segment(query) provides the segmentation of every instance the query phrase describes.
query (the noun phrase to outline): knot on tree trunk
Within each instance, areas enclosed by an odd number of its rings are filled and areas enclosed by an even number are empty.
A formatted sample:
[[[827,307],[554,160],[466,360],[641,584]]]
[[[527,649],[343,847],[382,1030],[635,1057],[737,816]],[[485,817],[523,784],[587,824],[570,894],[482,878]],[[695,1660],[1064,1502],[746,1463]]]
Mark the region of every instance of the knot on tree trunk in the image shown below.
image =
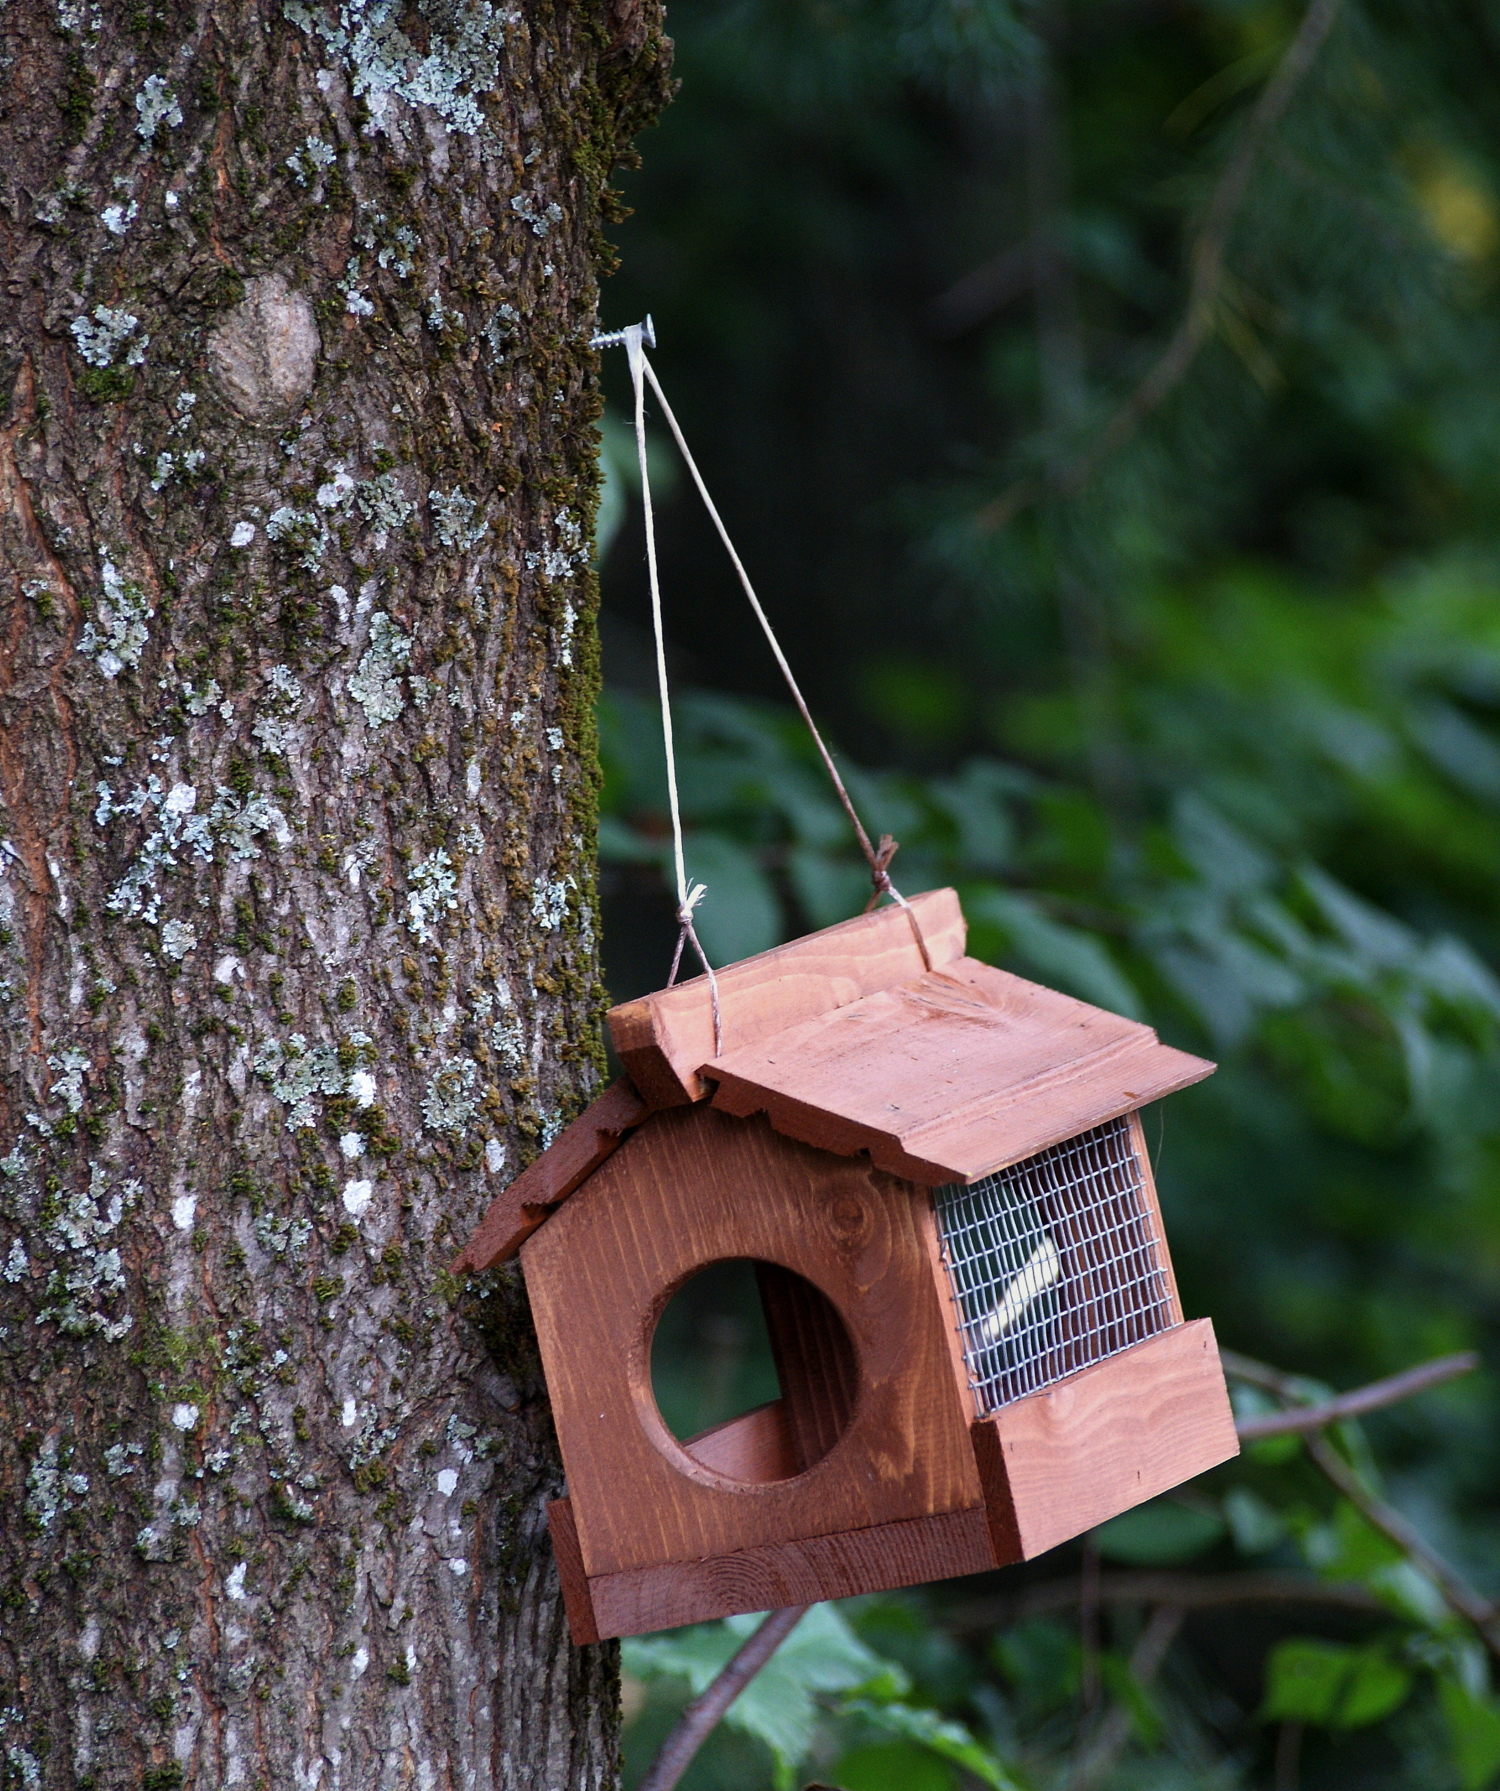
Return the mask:
[[[283,412],[301,403],[313,386],[321,343],[313,307],[306,296],[292,291],[282,275],[273,273],[246,281],[244,300],[231,311],[207,341],[210,366],[230,403],[243,416],[257,418]]]

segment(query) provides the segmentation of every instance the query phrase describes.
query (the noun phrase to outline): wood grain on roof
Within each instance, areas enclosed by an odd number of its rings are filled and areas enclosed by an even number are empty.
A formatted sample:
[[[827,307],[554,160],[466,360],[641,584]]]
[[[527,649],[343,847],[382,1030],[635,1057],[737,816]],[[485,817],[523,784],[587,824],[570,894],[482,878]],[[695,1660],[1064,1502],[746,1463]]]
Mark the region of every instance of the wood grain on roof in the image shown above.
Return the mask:
[[[717,1083],[713,1105],[742,1117],[760,1110],[780,1133],[843,1154],[867,1151],[877,1166],[930,1185],[972,1181],[1211,1074],[1212,1064],[1161,1044],[1152,1029],[966,957],[934,971],[787,1028],[755,1044],[730,1050],[703,1066],[703,1074]]]
[[[716,971],[725,1052],[751,1047],[792,1025],[838,1009],[885,988],[921,977],[925,967],[908,912],[894,905],[841,923]],[[645,1099],[658,1109],[701,1099],[709,1092],[696,1073],[716,1052],[711,998],[707,977],[699,977],[613,1008],[608,1017],[613,1042],[626,1070]],[[910,906],[935,969],[961,957],[967,928],[954,890],[941,888],[911,898]]]

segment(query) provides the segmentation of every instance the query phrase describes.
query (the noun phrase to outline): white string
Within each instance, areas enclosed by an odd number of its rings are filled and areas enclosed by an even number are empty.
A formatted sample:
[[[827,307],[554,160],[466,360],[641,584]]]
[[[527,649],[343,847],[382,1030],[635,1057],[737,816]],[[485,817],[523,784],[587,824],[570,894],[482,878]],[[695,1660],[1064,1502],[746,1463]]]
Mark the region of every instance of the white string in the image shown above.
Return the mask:
[[[643,368],[647,371],[642,340],[642,325],[631,326],[623,332],[634,389],[634,418],[645,527],[646,550],[659,691],[678,904],[679,935],[667,986],[675,982],[685,941],[690,940],[709,980],[714,1027],[716,1057],[722,1050],[722,1024],[716,975],[696,934],[692,913],[707,891],[701,882],[689,888],[686,874],[660,592],[644,418]]]
[[[870,866],[874,890],[866,910],[874,906],[881,894],[889,894],[906,913],[926,969],[933,967],[915,912],[889,876],[889,864],[897,847],[891,835],[882,835],[878,847],[873,845],[804,698],[795,677],[731,539],[657,377],[642,348],[640,326],[634,326],[634,336],[625,331],[635,385],[638,447],[643,469],[645,464],[642,370],[658,400],[678,448],[713,523],[797,707],[811,735]],[[665,714],[665,670],[662,656],[659,613],[656,609],[658,650]],[[655,603],[655,567],[653,543],[650,561]],[[648,539],[651,530],[649,496],[646,500]]]

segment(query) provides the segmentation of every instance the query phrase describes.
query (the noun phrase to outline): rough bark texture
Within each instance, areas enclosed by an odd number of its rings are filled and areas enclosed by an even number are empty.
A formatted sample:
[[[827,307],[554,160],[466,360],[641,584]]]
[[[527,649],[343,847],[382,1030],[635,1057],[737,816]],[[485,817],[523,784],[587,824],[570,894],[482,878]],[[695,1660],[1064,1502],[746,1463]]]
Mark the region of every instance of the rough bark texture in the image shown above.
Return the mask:
[[[665,95],[666,48],[655,0],[230,2],[210,8],[12,0],[0,13],[0,229],[7,300],[0,318],[0,889],[5,1060],[0,1099],[0,1782],[7,1786],[562,1787],[609,1784],[615,1775],[614,1655],[568,1644],[542,1514],[561,1479],[519,1282],[461,1291],[442,1270],[489,1196],[575,1108],[598,1075],[592,848],[594,312],[609,168]]]

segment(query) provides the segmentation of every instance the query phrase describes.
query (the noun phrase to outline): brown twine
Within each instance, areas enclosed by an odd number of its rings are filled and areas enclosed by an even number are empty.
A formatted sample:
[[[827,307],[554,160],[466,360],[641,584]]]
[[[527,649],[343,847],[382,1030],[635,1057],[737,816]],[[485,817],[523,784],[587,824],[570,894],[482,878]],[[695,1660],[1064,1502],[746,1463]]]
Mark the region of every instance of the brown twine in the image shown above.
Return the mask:
[[[722,1025],[716,976],[696,933],[692,919],[693,910],[706,892],[706,886],[701,883],[694,886],[678,909],[676,917],[680,928],[666,985],[671,988],[676,981],[685,943],[691,942],[708,978],[713,1016],[716,1057],[722,1052]]]

